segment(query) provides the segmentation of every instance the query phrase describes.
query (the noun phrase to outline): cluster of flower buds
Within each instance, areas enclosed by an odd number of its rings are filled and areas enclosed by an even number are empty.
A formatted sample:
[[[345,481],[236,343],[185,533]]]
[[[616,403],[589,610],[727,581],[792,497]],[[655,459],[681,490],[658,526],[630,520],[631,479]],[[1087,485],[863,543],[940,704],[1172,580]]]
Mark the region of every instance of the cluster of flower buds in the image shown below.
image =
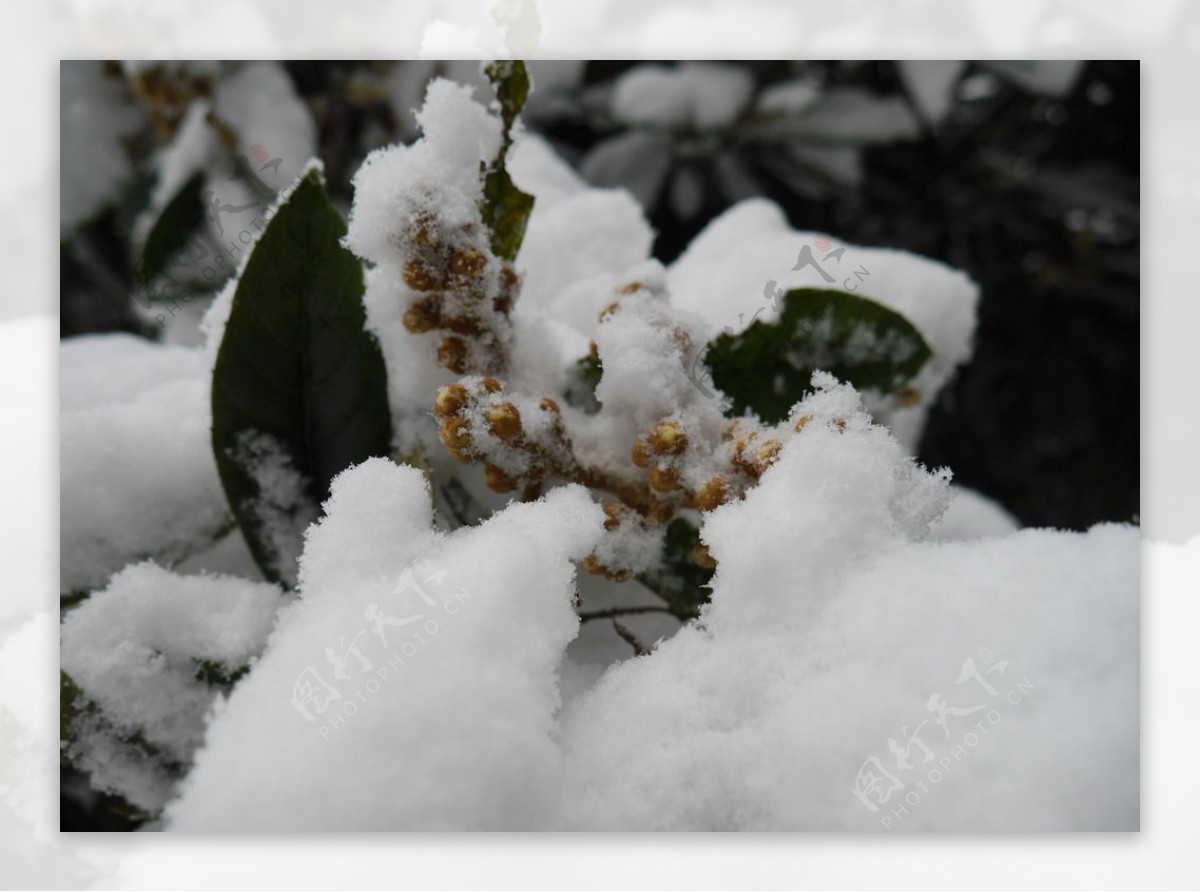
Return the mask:
[[[457,374],[496,374],[504,368],[510,328],[509,316],[521,281],[513,266],[496,258],[473,226],[447,229],[432,214],[418,214],[405,225],[400,238],[406,259],[402,275],[407,286],[417,293],[402,318],[407,331],[416,334],[435,332],[442,334],[437,350],[437,364]]]
[[[515,401],[505,394],[503,385],[493,377],[463,379],[439,389],[434,405],[434,413],[439,422],[439,437],[453,458],[461,462],[484,461],[485,483],[496,493],[512,492],[524,486],[527,491],[538,486],[550,473],[564,473],[571,462],[570,442],[563,423],[561,408],[552,398],[542,398],[535,406],[526,401],[526,419]]]

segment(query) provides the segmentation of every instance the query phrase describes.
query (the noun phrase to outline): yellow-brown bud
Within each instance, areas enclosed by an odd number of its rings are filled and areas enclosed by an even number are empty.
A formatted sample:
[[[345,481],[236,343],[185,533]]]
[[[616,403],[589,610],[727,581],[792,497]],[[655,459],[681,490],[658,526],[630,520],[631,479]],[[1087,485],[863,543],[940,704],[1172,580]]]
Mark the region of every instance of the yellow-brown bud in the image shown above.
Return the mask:
[[[621,503],[615,502],[606,502],[601,505],[606,517],[604,524],[604,528],[610,531],[615,530],[620,524],[623,518],[628,515],[629,509]]]
[[[672,468],[663,466],[655,466],[650,469],[648,476],[648,481],[651,488],[660,493],[669,493],[678,489],[680,484],[678,472]]]
[[[725,480],[719,477],[715,477],[703,484],[696,493],[694,501],[695,507],[702,511],[709,511],[714,510],[726,502],[728,497],[728,485]]]
[[[434,330],[440,327],[442,320],[442,300],[440,294],[432,294],[415,300],[408,308],[403,317],[403,324],[408,331],[415,334],[423,333]]]
[[[487,393],[496,393],[503,390],[503,386],[500,381],[493,377],[485,377],[480,382],[480,386],[483,391]]]
[[[439,345],[437,349],[437,361],[440,366],[458,374],[465,374],[467,370],[467,345],[460,337],[446,337]]]
[[[405,265],[403,271],[403,278],[406,284],[414,290],[423,292],[435,290],[442,284],[432,268],[420,258],[411,258]]]
[[[501,440],[511,440],[520,434],[522,429],[520,414],[517,408],[511,403],[506,402],[489,407],[487,414],[487,423],[489,431]]]
[[[641,440],[637,440],[633,445],[631,449],[631,459],[635,466],[642,468],[648,467],[649,462],[649,458],[646,451],[645,446]]]
[[[782,449],[782,442],[777,439],[768,439],[761,443],[755,451],[752,461],[752,465],[755,475],[758,476],[765,472],[776,460]]]
[[[481,252],[471,247],[457,252],[451,257],[450,264],[451,273],[457,277],[469,279],[474,279],[483,271],[487,264],[487,257]]]
[[[458,414],[469,401],[469,395],[465,387],[458,384],[452,384],[440,388],[435,398],[434,409],[435,416],[442,420],[449,418]]]
[[[686,451],[688,444],[688,439],[682,428],[675,421],[663,420],[656,425],[647,438],[647,443],[651,451],[657,455],[678,455]]]
[[[444,420],[439,427],[439,438],[455,458],[460,461],[470,461],[470,451],[473,445],[468,422],[464,418],[452,417]]]
[[[793,430],[798,433],[802,431],[813,419],[813,415],[806,414],[797,419],[793,426]]]
[[[691,557],[694,563],[698,566],[705,569],[714,569],[717,565],[716,561],[711,555],[707,546],[703,543],[698,542],[693,548],[691,553]]]
[[[519,481],[510,476],[496,465],[487,462],[484,466],[485,482],[489,489],[497,493],[509,493],[518,488]]]

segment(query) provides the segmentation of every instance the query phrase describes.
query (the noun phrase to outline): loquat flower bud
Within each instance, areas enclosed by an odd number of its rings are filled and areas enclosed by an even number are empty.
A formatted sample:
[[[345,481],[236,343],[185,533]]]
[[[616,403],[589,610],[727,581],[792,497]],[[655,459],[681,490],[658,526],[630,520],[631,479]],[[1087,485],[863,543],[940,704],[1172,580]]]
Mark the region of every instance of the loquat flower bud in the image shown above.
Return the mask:
[[[631,459],[635,466],[642,468],[648,467],[649,462],[649,458],[646,452],[644,444],[641,440],[636,440],[631,449]]]
[[[656,502],[649,510],[646,517],[661,524],[668,523],[674,515],[675,508],[668,502],[663,501],[661,502]]]
[[[783,447],[782,441],[775,439],[768,439],[761,443],[755,451],[752,461],[752,466],[755,476],[759,476],[767,470],[776,460]]]
[[[712,555],[708,552],[708,546],[699,541],[691,551],[691,561],[697,565],[697,567],[702,567],[707,570],[711,570],[716,567],[716,562]]]
[[[495,493],[509,493],[518,488],[519,481],[510,476],[499,467],[487,462],[484,467],[485,484]]]
[[[908,408],[913,407],[920,403],[921,393],[914,388],[906,388],[897,393],[896,398],[899,405]]]
[[[518,436],[522,430],[520,414],[516,406],[511,403],[506,402],[489,407],[487,414],[487,423],[489,431],[501,440],[510,440]]]
[[[442,284],[432,268],[420,258],[412,258],[405,265],[403,271],[403,278],[406,284],[414,290],[423,292],[436,290]]]
[[[647,437],[647,443],[651,451],[657,455],[678,455],[686,451],[688,444],[688,438],[678,423],[668,420],[664,420],[659,422]]]
[[[437,348],[437,361],[439,365],[458,374],[465,374],[467,370],[467,345],[462,339],[456,336],[444,338]]]
[[[468,423],[465,419],[454,417],[444,419],[439,427],[439,438],[456,460],[465,462],[470,460],[471,456],[470,452],[473,444]]]
[[[798,433],[802,431],[812,420],[813,416],[809,414],[806,414],[797,419],[793,426],[793,430]]]
[[[602,323],[605,321],[619,310],[620,306],[618,302],[613,302],[602,309],[598,316],[598,321]]]
[[[416,300],[408,307],[403,317],[403,324],[410,333],[419,334],[434,330],[440,327],[442,322],[442,297],[438,294],[430,294]]]
[[[699,542],[692,548],[691,557],[694,563],[698,566],[705,569],[714,569],[717,565],[708,548],[704,543]]]
[[[629,509],[621,503],[617,502],[606,502],[601,505],[606,517],[604,524],[604,528],[610,531],[615,530],[620,524],[623,518],[628,515]]]
[[[434,405],[434,415],[442,421],[458,414],[469,401],[469,395],[465,387],[459,384],[452,384],[441,387],[437,393]]]
[[[648,480],[650,487],[659,493],[669,493],[678,489],[680,484],[678,472],[672,468],[664,466],[654,466],[649,470]]]
[[[485,377],[480,382],[480,386],[485,393],[496,393],[502,391],[503,387],[502,383],[493,377]]]
[[[713,510],[726,502],[728,497],[728,485],[724,479],[719,477],[714,477],[701,486],[696,492],[694,501],[697,508],[702,511],[709,511]]]
[[[474,280],[484,270],[487,264],[487,257],[481,252],[473,248],[466,248],[455,253],[450,260],[450,272],[457,277]]]

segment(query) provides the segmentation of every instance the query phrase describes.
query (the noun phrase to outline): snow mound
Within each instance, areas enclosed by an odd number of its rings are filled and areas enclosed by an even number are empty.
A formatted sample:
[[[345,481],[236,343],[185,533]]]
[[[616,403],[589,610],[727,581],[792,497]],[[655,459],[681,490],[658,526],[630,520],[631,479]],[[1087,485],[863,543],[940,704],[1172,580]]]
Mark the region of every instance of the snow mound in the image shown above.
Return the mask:
[[[227,520],[225,501],[211,452],[209,386],[199,351],[157,345],[129,335],[113,334],[70,339],[61,344],[60,478],[61,482],[61,590],[87,590],[104,584],[111,574],[127,564],[151,556],[167,561],[181,557],[186,549],[211,539]]]
[[[229,680],[246,667],[261,650],[285,597],[277,586],[230,577],[178,576],[149,562],[125,568],[104,588],[64,615],[61,633],[61,666],[80,690],[89,708],[78,711],[74,726],[76,739],[66,748],[73,761],[89,774],[96,789],[118,793],[152,814],[164,806],[171,789],[170,765],[186,767],[202,739],[208,715],[218,692],[206,682],[210,673]]]
[[[420,472],[375,458],[338,476],[322,522],[310,531],[303,559],[301,601],[287,613],[263,657],[216,718],[181,797],[168,809],[169,827],[179,830],[337,830],[534,828],[544,826],[562,778],[554,731],[559,698],[555,668],[579,623],[572,606],[574,566],[599,536],[603,514],[580,487],[557,489],[536,503],[513,506],[478,527],[464,528],[447,537],[432,533],[427,487]]]

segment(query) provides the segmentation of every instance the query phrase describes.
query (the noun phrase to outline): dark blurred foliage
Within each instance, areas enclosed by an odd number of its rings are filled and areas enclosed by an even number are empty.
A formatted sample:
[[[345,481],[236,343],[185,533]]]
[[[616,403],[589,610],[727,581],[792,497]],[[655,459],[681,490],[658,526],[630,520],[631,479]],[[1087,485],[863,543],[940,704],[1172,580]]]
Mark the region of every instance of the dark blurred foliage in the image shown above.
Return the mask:
[[[975,356],[941,396],[919,452],[922,462],[952,467],[957,480],[999,500],[1025,524],[1083,528],[1101,520],[1133,520],[1139,509],[1139,70],[1137,62],[1089,62],[1067,96],[1035,92],[978,65],[964,68],[947,114],[934,126],[924,121],[895,62],[731,62],[751,77],[754,95],[801,78],[827,96],[840,89],[909,108],[914,131],[903,138],[860,139],[838,149],[793,128],[772,139],[746,138],[760,122],[748,110],[730,124],[709,133],[683,127],[654,130],[661,174],[647,189],[641,164],[628,165],[656,233],[655,254],[666,263],[678,255],[706,223],[741,197],[757,193],[777,201],[797,228],[822,231],[854,243],[896,247],[940,259],[969,273],[983,289]],[[454,63],[287,62],[293,84],[313,115],[332,195],[348,207],[352,175],[370,148],[413,136],[411,115],[397,111],[396,90],[415,101],[425,80],[438,72],[461,78],[468,69]],[[144,163],[154,140],[142,134],[131,146],[142,174],[115,205],[63,241],[60,263],[63,336],[110,329],[154,333],[132,310],[131,226],[149,188]],[[612,85],[639,62],[592,62],[529,105],[526,123],[586,172],[597,149],[631,128],[611,114]],[[821,152],[831,152],[836,163],[820,164]]]

